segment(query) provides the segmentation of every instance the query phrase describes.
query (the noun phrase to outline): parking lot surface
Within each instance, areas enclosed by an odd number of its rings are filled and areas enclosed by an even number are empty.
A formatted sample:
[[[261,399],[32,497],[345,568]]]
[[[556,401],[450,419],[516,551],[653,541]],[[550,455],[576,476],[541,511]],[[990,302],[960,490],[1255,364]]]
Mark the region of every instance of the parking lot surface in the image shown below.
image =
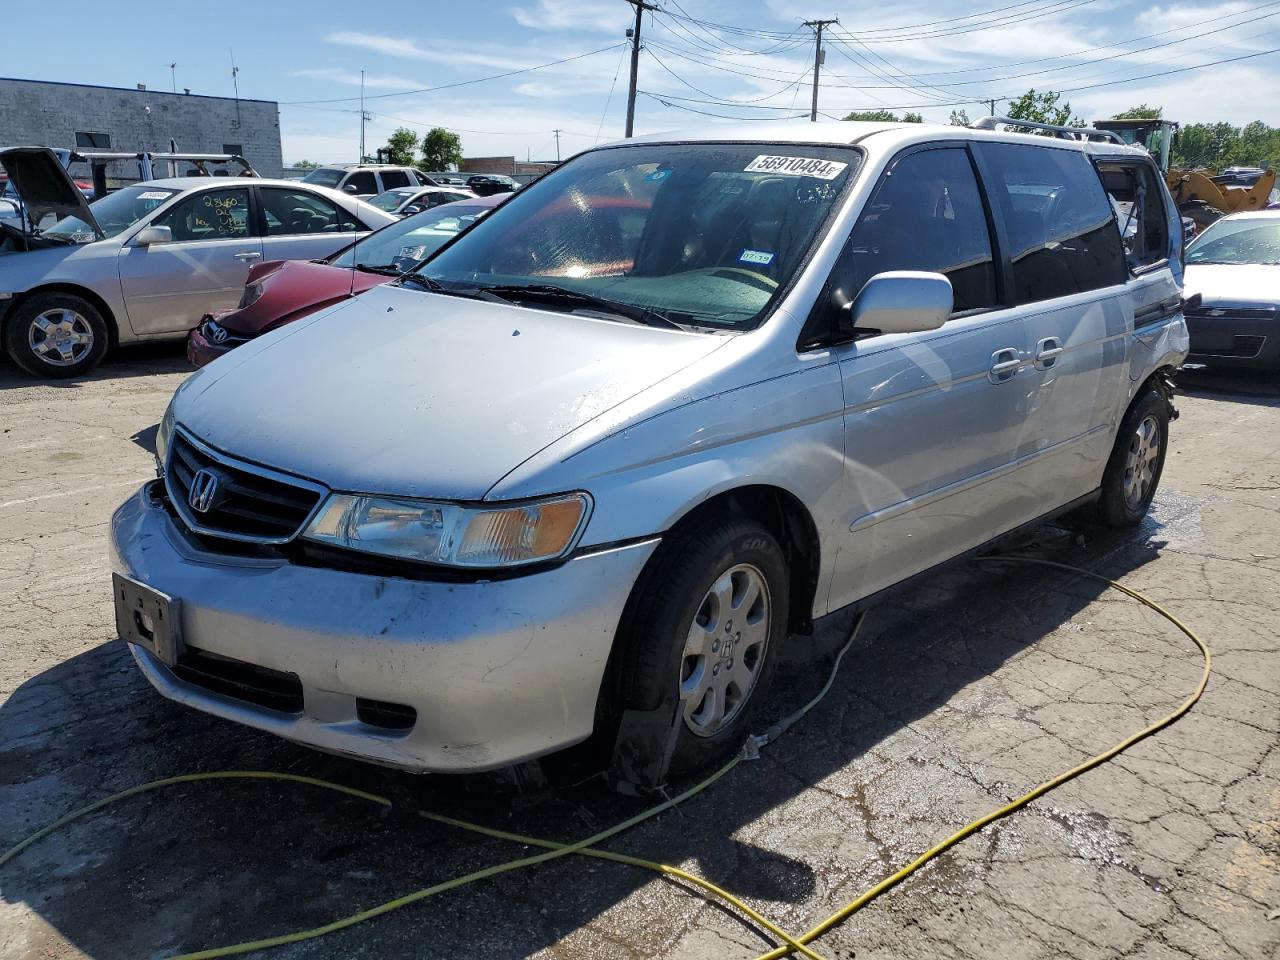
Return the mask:
[[[1146,592],[1189,622],[1215,649],[1215,670],[1205,697],[1185,720],[965,842],[816,943],[826,958],[1197,958],[1280,958],[1280,638],[1280,396],[1269,380],[1184,373],[1164,480],[1152,518],[1127,536],[1097,536],[1046,525],[1016,550],[1094,570]],[[829,696],[785,737],[700,796],[612,842],[613,849],[690,868],[730,889],[793,933],[805,930],[946,834],[1166,713],[1195,687],[1200,654],[1163,619],[1098,584],[1041,568],[969,562],[872,611]],[[184,709],[154,694],[114,636],[105,541],[111,510],[152,473],[151,438],[169,396],[189,371],[175,349],[124,353],[81,381],[37,384],[0,365],[0,850],[70,810],[143,781],[201,770],[268,769],[324,777],[481,822],[559,840],[576,840],[642,809],[593,782],[552,787],[524,775],[408,778],[314,752]],[[390,898],[529,851],[302,786],[279,783],[218,783],[179,786],[126,801],[42,841],[0,871],[0,960],[161,957],[315,926]],[[281,958],[751,958],[770,943],[729,913],[670,882],[622,865],[567,858],[428,900],[339,933],[261,954]],[[789,711],[821,688],[832,658],[792,657],[777,684],[777,711]]]

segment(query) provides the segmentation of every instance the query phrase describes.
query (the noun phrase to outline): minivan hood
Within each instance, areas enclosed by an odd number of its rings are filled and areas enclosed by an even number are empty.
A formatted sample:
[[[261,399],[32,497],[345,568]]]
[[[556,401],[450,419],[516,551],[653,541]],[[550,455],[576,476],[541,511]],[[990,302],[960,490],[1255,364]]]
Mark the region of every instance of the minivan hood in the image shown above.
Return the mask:
[[[30,224],[38,224],[51,212],[59,219],[73,215],[93,227],[98,240],[103,239],[104,234],[90,210],[85,197],[51,149],[42,147],[15,147],[0,150],[0,164],[4,167],[16,192],[26,207]]]
[[[177,395],[176,421],[209,444],[236,456],[322,482],[336,490],[478,501],[507,473],[540,450],[614,406],[717,350],[731,337],[686,333],[427,293],[386,284],[251,342],[196,373]]]
[[[1204,303],[1235,304],[1277,304],[1280,300],[1280,266],[1264,264],[1187,264],[1184,282],[1184,296],[1201,295]]]

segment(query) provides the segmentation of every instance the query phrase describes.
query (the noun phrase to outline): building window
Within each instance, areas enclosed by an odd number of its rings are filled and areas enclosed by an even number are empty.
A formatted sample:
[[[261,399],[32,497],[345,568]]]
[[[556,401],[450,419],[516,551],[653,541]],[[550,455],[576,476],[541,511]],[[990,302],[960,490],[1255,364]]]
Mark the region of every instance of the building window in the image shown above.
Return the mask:
[[[111,138],[110,134],[104,133],[82,132],[75,132],[76,146],[82,148],[111,149]]]
[[[222,153],[239,156],[243,156],[243,146],[240,144],[223,144]]]

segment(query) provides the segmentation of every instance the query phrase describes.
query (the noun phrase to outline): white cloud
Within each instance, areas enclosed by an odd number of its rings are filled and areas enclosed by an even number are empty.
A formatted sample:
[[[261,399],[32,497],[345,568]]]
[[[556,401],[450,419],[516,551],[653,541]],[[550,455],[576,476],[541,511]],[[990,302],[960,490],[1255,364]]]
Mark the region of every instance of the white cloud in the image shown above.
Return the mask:
[[[333,68],[319,68],[293,71],[292,76],[326,81],[356,86],[361,85],[362,79],[360,72]],[[425,86],[422,81],[390,75],[364,74],[363,83],[366,89],[408,90]]]
[[[548,31],[563,31],[567,30],[597,32],[621,32],[632,20],[631,7],[618,2],[603,2],[594,0],[538,0],[534,4],[512,8],[511,13],[518,24],[527,28]]]

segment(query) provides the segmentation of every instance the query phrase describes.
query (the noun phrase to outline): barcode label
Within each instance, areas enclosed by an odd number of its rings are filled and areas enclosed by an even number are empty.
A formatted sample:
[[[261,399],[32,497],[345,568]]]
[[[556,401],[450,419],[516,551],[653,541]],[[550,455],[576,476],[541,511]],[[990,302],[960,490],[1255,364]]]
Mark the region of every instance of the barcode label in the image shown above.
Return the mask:
[[[832,180],[845,170],[848,164],[815,158],[784,156],[762,155],[757,157],[745,168],[745,172],[767,172],[797,176],[807,176],[825,180]]]

